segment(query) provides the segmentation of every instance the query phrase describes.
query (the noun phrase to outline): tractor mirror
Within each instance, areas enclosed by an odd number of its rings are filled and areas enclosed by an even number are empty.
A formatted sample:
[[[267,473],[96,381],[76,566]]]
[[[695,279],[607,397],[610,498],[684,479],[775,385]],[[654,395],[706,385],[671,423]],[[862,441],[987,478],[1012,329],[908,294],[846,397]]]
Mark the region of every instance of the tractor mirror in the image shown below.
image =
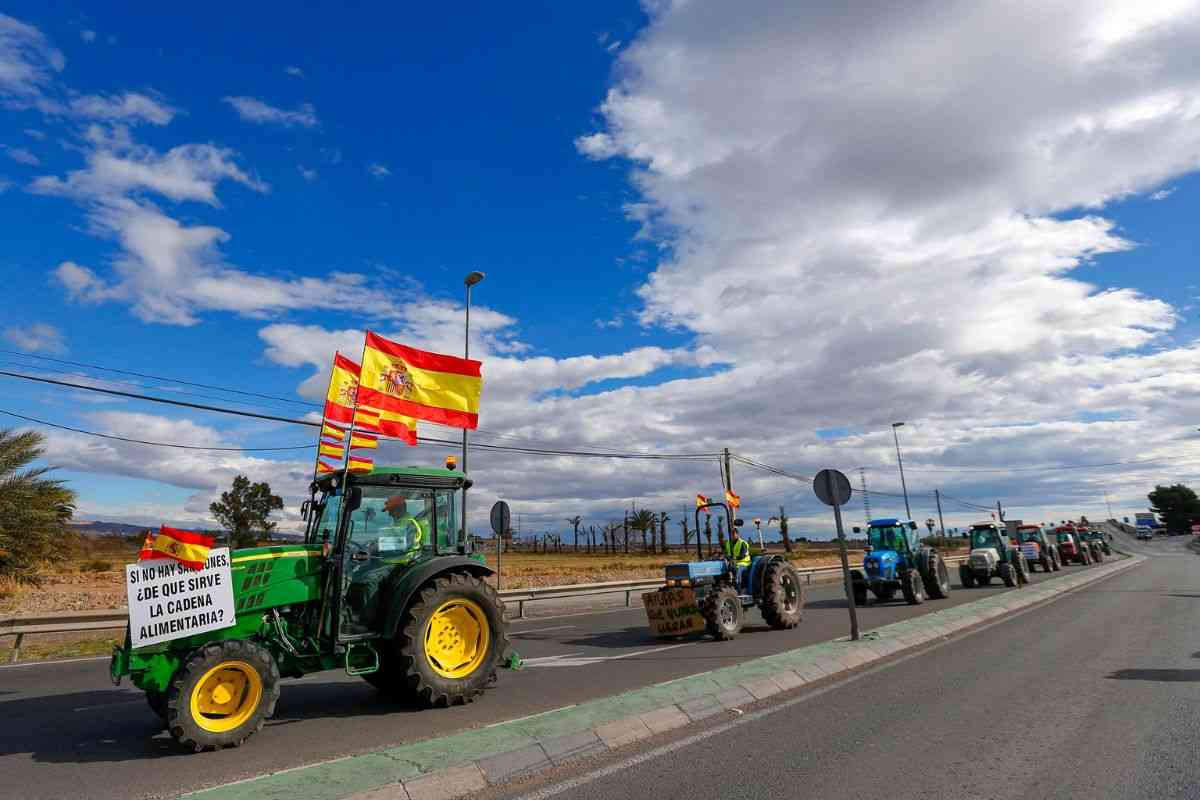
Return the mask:
[[[854,526],[852,530],[853,530],[853,533],[857,534],[861,533],[861,527],[857,526]]]
[[[363,496],[361,487],[356,486],[348,488],[345,504],[345,511],[352,512],[358,509],[361,505]]]
[[[732,521],[735,527],[740,528],[744,526],[744,520],[741,518],[736,518]]]
[[[309,512],[311,501],[305,500],[302,504],[300,510],[300,516],[303,521],[307,521],[309,516]]]

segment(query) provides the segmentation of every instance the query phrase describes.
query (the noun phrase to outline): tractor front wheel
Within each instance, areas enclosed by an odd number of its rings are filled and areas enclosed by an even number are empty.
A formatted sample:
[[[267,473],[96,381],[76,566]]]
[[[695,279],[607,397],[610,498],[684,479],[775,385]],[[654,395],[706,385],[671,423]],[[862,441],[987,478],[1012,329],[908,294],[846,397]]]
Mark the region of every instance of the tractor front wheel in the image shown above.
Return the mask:
[[[480,578],[463,572],[440,575],[419,592],[405,614],[394,643],[395,663],[383,658],[381,666],[402,680],[400,688],[423,706],[446,707],[470,702],[484,691],[494,676],[508,644],[505,608],[495,589]]]
[[[965,564],[960,564],[959,568],[960,582],[963,587],[969,589],[974,587],[976,583],[976,579],[972,570]]]
[[[1017,586],[1018,580],[1016,568],[1010,563],[1007,562],[1000,565],[999,571],[1001,579],[1005,586],[1011,588]]]
[[[195,651],[173,678],[166,695],[166,724],[171,736],[182,745],[197,752],[239,745],[259,730],[274,711],[280,692],[280,675],[273,657],[265,648],[249,640],[227,640],[209,644]]]
[[[788,629],[796,627],[802,619],[804,600],[803,592],[798,573],[792,565],[785,561],[775,561],[768,564],[763,572],[762,587],[761,613],[767,624],[776,629]]]
[[[901,585],[901,589],[906,602],[911,605],[917,605],[923,603],[925,599],[925,595],[923,581],[917,569],[909,569],[900,575]]]
[[[744,625],[744,612],[739,598],[735,590],[727,585],[707,594],[701,605],[701,611],[706,621],[706,632],[719,641],[726,641],[735,638]]]

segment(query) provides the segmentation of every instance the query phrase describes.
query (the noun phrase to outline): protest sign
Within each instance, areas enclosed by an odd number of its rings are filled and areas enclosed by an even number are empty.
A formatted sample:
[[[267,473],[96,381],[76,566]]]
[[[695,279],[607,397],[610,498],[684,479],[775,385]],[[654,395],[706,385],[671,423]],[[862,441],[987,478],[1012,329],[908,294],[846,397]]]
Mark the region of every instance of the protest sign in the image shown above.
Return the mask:
[[[690,588],[668,589],[643,594],[642,597],[651,631],[656,636],[675,636],[705,630],[705,621],[698,607],[695,594]]]
[[[229,548],[213,548],[202,570],[192,570],[171,559],[153,559],[126,565],[126,581],[132,647],[139,647],[229,627],[236,623]]]

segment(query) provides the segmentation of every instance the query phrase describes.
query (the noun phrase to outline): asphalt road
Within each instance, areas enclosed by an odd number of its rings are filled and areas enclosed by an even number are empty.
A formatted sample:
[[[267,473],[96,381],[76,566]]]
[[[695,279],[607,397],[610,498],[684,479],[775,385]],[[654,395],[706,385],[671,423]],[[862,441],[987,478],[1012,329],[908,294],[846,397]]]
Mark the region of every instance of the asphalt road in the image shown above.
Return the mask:
[[[780,797],[992,798],[996,800],[1051,798],[1196,798],[1200,791],[1200,629],[1200,559],[1183,549],[1184,541],[1170,540],[1139,547],[1154,558],[1144,565],[997,624],[818,691],[765,702],[740,718],[731,714],[705,728],[635,746],[638,752],[591,764],[500,796],[588,800],[592,798],[677,797],[763,798]]]
[[[717,643],[702,638],[666,645],[648,636],[641,608],[524,621],[513,625],[512,643],[529,662],[525,671],[501,673],[500,684],[471,706],[442,710],[418,710],[387,702],[361,680],[333,671],[285,681],[274,720],[240,749],[195,755],[182,752],[167,735],[137,689],[111,686],[105,660],[0,669],[0,798],[16,787],[23,798],[137,798],[166,796],[278,770],[423,739],[537,713],[845,635],[849,624],[840,585],[814,586],[808,594],[804,623],[791,632],[772,631],[752,612],[747,631],[733,642]],[[962,590],[953,569],[954,587],[950,599],[912,607],[899,602],[862,609],[859,617],[864,630],[1007,590],[999,586]]]

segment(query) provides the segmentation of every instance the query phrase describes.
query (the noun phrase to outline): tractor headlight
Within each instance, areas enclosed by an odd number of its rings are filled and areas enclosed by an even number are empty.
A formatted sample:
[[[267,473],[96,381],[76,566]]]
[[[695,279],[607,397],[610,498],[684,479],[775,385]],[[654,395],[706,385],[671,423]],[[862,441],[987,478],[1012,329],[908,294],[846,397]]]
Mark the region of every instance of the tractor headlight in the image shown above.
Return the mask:
[[[676,586],[678,582],[676,580],[672,579],[668,579],[664,582],[667,587],[671,587]]]
[[[684,587],[689,587],[692,585],[692,581],[689,579],[682,579],[677,582],[679,586]]]

